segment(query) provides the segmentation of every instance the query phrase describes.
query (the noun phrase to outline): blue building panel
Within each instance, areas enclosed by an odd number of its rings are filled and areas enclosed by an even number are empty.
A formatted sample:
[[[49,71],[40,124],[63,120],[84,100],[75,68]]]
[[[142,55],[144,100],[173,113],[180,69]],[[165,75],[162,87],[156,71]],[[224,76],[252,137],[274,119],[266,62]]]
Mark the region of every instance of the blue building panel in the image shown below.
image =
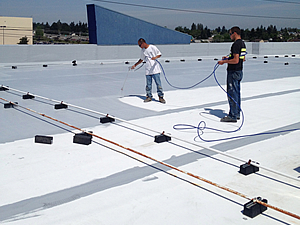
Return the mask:
[[[96,27],[96,23],[95,10],[94,5],[90,5],[92,6],[87,6],[88,23],[89,35],[89,42],[95,44],[97,43],[97,36],[96,31],[97,31]]]
[[[90,43],[100,45],[136,45],[139,38],[143,38],[150,44],[189,44],[191,40],[191,36],[189,35],[172,30],[141,20],[92,4],[87,5],[88,20],[89,34]]]

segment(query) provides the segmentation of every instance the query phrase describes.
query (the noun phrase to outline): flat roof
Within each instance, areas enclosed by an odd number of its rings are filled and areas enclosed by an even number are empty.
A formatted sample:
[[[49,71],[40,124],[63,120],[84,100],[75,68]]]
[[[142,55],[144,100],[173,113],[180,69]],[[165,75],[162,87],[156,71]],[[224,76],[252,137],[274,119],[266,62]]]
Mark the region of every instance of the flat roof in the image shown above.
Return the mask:
[[[227,95],[218,85],[213,75],[196,87],[189,89],[176,89],[169,85],[161,73],[166,104],[159,103],[153,86],[154,100],[145,104],[145,81],[144,68],[129,72],[129,67],[137,61],[129,60],[128,62],[78,61],[76,67],[70,62],[4,64],[0,68],[1,83],[10,90],[0,91],[0,115],[1,119],[0,152],[1,163],[0,190],[3,194],[0,203],[0,221],[4,224],[84,224],[264,224],[300,224],[298,219],[270,208],[253,219],[243,214],[244,204],[257,197],[267,199],[269,204],[296,215],[300,215],[299,201],[300,191],[299,136],[300,94],[299,83],[300,55],[271,55],[267,56],[248,54],[244,67],[244,76],[242,82],[242,103],[243,117],[236,123],[221,123],[219,119],[228,113]],[[188,87],[208,77],[216,64],[216,57],[188,57],[184,58],[161,58],[160,62],[170,83],[179,87]],[[82,132],[76,128],[94,132],[92,145],[84,145],[73,143],[74,134]],[[240,166],[250,160],[260,168],[258,172],[245,176],[239,172]],[[221,86],[225,89],[226,65],[216,69],[216,77]],[[53,136],[53,144],[40,144],[33,141],[36,135]],[[163,132],[171,137],[171,142],[155,143],[153,138]],[[203,128],[205,122],[206,127],[199,139],[196,129],[175,129],[188,125]],[[107,115],[117,119],[112,123],[100,123],[100,118]],[[5,100],[19,103],[14,108],[4,108]],[[55,109],[54,105],[62,102],[68,105],[68,109]],[[36,97],[32,99],[21,98],[27,93]],[[224,189],[238,191],[238,195]]]

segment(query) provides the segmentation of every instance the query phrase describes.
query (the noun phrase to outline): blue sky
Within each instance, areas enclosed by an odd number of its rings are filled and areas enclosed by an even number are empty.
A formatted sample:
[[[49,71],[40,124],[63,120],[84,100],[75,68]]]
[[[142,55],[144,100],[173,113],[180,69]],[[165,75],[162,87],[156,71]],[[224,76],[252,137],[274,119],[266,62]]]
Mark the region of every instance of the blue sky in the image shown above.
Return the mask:
[[[300,19],[255,18],[243,16],[228,16],[199,13],[192,13],[164,10],[114,4],[97,1],[79,0],[0,0],[0,16],[32,17],[34,22],[48,22],[51,24],[59,20],[69,23],[73,21],[76,23],[80,21],[87,22],[86,8],[86,4],[94,4],[114,10],[155,24],[173,29],[177,26],[190,27],[192,23],[201,23],[211,29],[224,26],[229,29],[232,25],[237,25],[244,29],[249,28],[255,28],[261,25],[266,27],[270,25],[276,25],[279,30],[282,27],[292,27],[300,28]],[[208,1],[194,0],[170,0],[166,1],[156,0],[149,1],[143,0],[112,0],[118,2],[178,9],[195,10],[205,12],[246,15],[252,15],[276,17],[283,17],[300,18],[300,0],[234,0],[226,1],[212,0]]]

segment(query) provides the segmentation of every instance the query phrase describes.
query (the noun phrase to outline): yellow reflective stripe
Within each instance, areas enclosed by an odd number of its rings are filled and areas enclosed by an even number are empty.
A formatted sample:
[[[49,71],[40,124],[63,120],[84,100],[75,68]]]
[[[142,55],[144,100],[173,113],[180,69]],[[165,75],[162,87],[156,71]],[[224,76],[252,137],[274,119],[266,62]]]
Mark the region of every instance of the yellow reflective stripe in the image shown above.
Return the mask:
[[[241,48],[241,53],[239,58],[242,59],[244,59],[246,54],[246,48]]]
[[[239,59],[244,59],[246,54],[246,48],[241,48],[241,55],[240,53]],[[229,54],[228,58],[229,56],[229,58],[232,57],[232,54]]]

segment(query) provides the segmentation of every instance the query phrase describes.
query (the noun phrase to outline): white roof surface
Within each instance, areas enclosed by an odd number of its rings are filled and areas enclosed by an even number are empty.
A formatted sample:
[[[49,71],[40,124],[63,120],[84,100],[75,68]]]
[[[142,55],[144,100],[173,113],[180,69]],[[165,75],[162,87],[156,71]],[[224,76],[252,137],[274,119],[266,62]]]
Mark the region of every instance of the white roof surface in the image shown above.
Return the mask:
[[[135,60],[130,61],[130,65],[123,63],[108,63],[96,61],[80,61],[77,66],[61,62],[49,64],[43,68],[41,63],[23,63],[13,70],[9,64],[0,66],[1,84],[11,87],[10,91],[0,91],[0,98],[19,103],[20,107],[4,109],[5,100],[0,100],[1,133],[0,140],[0,220],[2,224],[126,224],[130,225],[141,224],[248,224],[300,224],[300,220],[270,208],[253,219],[242,214],[243,206],[249,200],[202,181],[202,178],[243,194],[250,199],[260,197],[267,199],[269,204],[300,216],[300,172],[299,129],[289,132],[251,136],[219,141],[205,142],[197,138],[197,129],[176,130],[172,127],[177,124],[188,124],[197,127],[200,121],[205,121],[207,127],[229,131],[236,130],[243,123],[240,131],[225,133],[206,129],[201,137],[207,140],[220,139],[266,132],[300,128],[300,88],[300,63],[299,56],[285,58],[282,54],[278,58],[248,55],[244,67],[244,77],[242,83],[242,109],[245,117],[235,123],[221,123],[219,119],[228,113],[227,96],[216,83],[213,76],[193,89],[176,89],[169,86],[161,74],[167,104],[162,104],[155,100],[149,103],[143,103],[145,84],[144,69],[128,72],[128,68]],[[171,58],[169,63],[164,62],[165,58],[160,60],[170,82],[179,87],[189,86],[203,79],[212,72],[216,62],[213,57],[203,57],[201,62],[191,56],[183,62]],[[80,131],[21,108],[26,107],[97,135],[125,147],[121,147],[94,137],[91,145],[73,144],[73,136]],[[246,176],[239,173],[239,166],[250,159],[271,171],[261,168],[259,172]],[[67,109],[55,110],[50,98],[94,111],[87,111],[71,106]],[[53,137],[52,145],[34,143],[34,135],[49,135]],[[105,124],[99,124],[100,113],[112,115],[123,120]],[[154,136],[164,131],[173,138],[170,142],[154,143]],[[226,65],[218,67],[216,74],[220,83],[225,87]],[[23,100],[21,96],[27,92],[50,99]],[[131,150],[152,157],[155,161],[135,153]],[[156,161],[172,165],[175,169],[162,165]],[[197,179],[179,170],[201,177]]]

